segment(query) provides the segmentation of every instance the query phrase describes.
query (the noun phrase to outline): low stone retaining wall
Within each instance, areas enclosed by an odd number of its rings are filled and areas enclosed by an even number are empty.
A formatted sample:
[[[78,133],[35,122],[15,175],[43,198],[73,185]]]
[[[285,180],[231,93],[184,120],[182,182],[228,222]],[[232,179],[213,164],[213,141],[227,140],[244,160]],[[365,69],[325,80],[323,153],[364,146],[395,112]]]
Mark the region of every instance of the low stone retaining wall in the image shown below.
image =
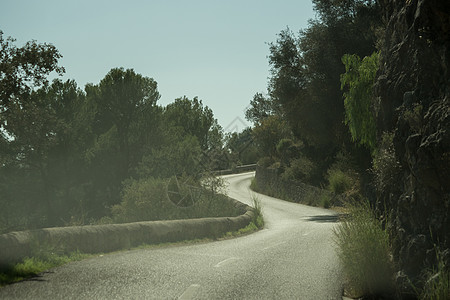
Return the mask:
[[[52,228],[8,233],[0,235],[0,268],[19,262],[26,257],[30,257],[41,250],[62,253],[69,253],[77,250],[84,253],[94,253],[107,252],[135,247],[144,244],[152,244],[206,238],[213,238],[221,236],[230,231],[235,231],[248,225],[253,217],[253,208],[235,200],[231,199],[235,206],[242,209],[243,214],[236,217],[205,218],[180,220],[140,222],[121,224],[82,226]]]
[[[215,175],[219,176],[223,175],[236,174],[253,171],[257,170],[256,169],[257,164],[248,164],[250,165],[245,165],[237,166],[232,169],[223,170],[215,171],[214,172]]]
[[[324,195],[331,197],[330,193],[326,190],[322,189],[297,181],[287,180],[283,180],[280,175],[278,169],[270,168],[265,168],[258,165],[256,168],[255,176],[257,187],[262,193],[268,193],[292,202],[307,204],[309,205],[317,203],[320,198]]]

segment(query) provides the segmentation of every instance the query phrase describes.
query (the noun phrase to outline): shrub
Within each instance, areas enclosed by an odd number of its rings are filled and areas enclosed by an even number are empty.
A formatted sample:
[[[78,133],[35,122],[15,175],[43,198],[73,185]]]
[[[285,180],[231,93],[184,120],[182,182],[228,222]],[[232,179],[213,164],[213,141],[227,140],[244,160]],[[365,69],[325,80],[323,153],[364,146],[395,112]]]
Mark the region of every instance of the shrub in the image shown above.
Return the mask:
[[[323,193],[320,197],[320,206],[324,207],[325,208],[330,208],[331,206],[331,200],[330,195],[329,195],[325,193]]]
[[[378,191],[383,191],[388,190],[389,187],[395,187],[395,184],[401,172],[401,166],[395,155],[395,150],[393,144],[394,133],[383,133],[380,145],[374,155],[372,172],[374,173],[375,177],[375,181],[376,187]]]
[[[148,178],[129,182],[124,188],[122,194],[122,203],[113,206],[111,211],[113,220],[120,223],[141,221],[156,220],[167,218],[170,208],[170,204],[166,196],[166,184],[163,180],[152,178]]]
[[[287,167],[282,175],[282,179],[285,180],[299,180],[305,182],[309,182],[310,180],[310,175],[314,167],[314,166],[313,162],[304,156],[300,156],[302,157],[292,160],[289,167]]]
[[[164,220],[194,218],[209,217],[232,217],[243,213],[235,207],[234,204],[227,200],[226,195],[216,193],[222,190],[221,180],[217,179],[205,180],[203,186],[188,178],[183,178],[177,179],[175,177],[169,180],[150,178],[138,180],[130,180],[125,186],[122,195],[122,202],[112,207],[112,221],[120,223],[142,221]]]
[[[268,168],[270,166],[274,163],[274,160],[270,157],[266,157],[268,156],[260,158],[257,164],[262,167],[264,168]]]
[[[341,261],[351,291],[354,296],[370,295],[374,296],[389,295],[394,291],[394,286],[393,282],[394,270],[391,258],[389,234],[383,227],[381,222],[377,220],[367,200],[365,200],[349,206],[349,213],[348,217],[344,218],[335,231],[335,235],[338,248],[338,255]]]
[[[354,181],[351,176],[338,169],[332,169],[328,171],[328,174],[329,188],[334,194],[339,195],[344,193],[351,189],[354,183]]]
[[[253,206],[254,210],[254,214],[252,222],[253,223],[255,224],[257,228],[263,228],[264,226],[264,221],[263,216],[261,203],[257,196],[253,194],[252,197]]]
[[[450,295],[450,272],[449,268],[445,264],[443,256],[440,250],[435,246],[436,255],[437,259],[437,265],[435,269],[427,273],[428,280],[427,280],[423,289],[419,294],[420,299],[442,300],[447,299]]]

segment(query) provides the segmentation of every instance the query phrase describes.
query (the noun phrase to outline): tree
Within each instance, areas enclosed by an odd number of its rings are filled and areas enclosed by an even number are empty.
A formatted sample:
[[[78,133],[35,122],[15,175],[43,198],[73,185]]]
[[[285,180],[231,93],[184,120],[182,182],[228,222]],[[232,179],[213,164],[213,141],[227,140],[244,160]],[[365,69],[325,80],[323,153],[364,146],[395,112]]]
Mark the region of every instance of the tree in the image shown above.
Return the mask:
[[[355,53],[362,56],[369,55],[374,51],[377,39],[376,32],[381,23],[381,19],[378,5],[375,1],[345,0],[314,0],[314,7],[320,18],[311,21],[308,28],[299,32],[298,37],[288,28],[280,32],[276,41],[269,44],[270,48],[269,62],[271,67],[268,88],[269,100],[280,108],[280,114],[287,122],[296,140],[301,141],[304,146],[301,151],[319,168],[324,168],[319,172],[323,174],[342,147],[351,147],[351,140],[343,121],[343,117],[345,112],[340,83],[340,75],[346,71],[341,59],[345,53]],[[253,105],[251,112],[265,111],[262,109],[256,110],[257,107],[270,107],[270,105]]]
[[[2,204],[5,214],[11,214],[6,217],[6,225],[16,229],[18,224],[27,224],[27,226],[37,226],[44,218],[48,224],[56,224],[52,194],[53,188],[49,175],[50,171],[49,167],[52,153],[60,143],[57,128],[61,126],[61,121],[56,112],[56,103],[40,97],[43,91],[50,88],[47,76],[54,71],[61,75],[65,70],[57,64],[61,55],[53,45],[45,44],[39,44],[35,41],[28,42],[22,47],[18,47],[14,44],[15,40],[11,38],[3,39],[3,32],[0,31],[0,175],[3,184],[0,186],[2,198]],[[23,211],[19,213],[21,206]]]
[[[186,134],[197,137],[203,152],[214,148],[221,148],[223,136],[222,129],[215,118],[211,109],[207,106],[203,106],[202,101],[195,97],[191,100],[184,96],[185,97],[175,99],[175,101],[167,105],[164,112],[165,121],[173,126],[178,128]]]
[[[241,132],[235,132],[229,133],[226,137],[226,147],[230,155],[230,163],[237,165],[245,164],[252,164],[257,162],[259,153],[254,140],[252,128],[248,127]]]
[[[145,77],[136,73],[131,69],[115,68],[110,71],[100,82],[98,86],[86,86],[87,97],[93,100],[96,105],[96,110],[97,114],[94,125],[94,130],[97,134],[112,138],[117,137],[117,144],[120,155],[120,172],[125,178],[129,173],[132,166],[132,156],[130,144],[132,134],[139,132],[135,127],[132,133],[133,126],[136,127],[139,122],[143,122],[142,118],[145,118],[152,114],[157,101],[160,97],[157,87],[157,83],[151,78]],[[140,162],[140,157],[134,159],[134,163]]]
[[[341,75],[341,88],[347,90],[344,92],[345,122],[349,128],[353,141],[357,141],[362,145],[366,146],[373,152],[376,146],[376,126],[373,108],[374,99],[373,92],[373,85],[376,78],[376,73],[378,69],[378,53],[374,52],[371,56],[367,56],[362,59],[356,55],[343,55],[342,60],[346,69],[345,73]]]
[[[53,70],[60,74],[64,73],[64,68],[58,66],[58,61],[62,56],[54,46],[49,44],[39,44],[35,41],[27,42],[24,46],[19,48],[14,45],[15,40],[10,37],[4,39],[2,30],[0,32],[0,143],[3,157],[2,162],[6,163],[6,156],[13,160],[19,157],[10,149],[11,141],[25,140],[33,136],[32,131],[34,126],[25,126],[24,122],[28,122],[32,124],[36,118],[45,118],[45,116],[36,112],[36,108],[39,104],[34,101],[30,96],[33,91],[49,83],[47,77]],[[25,148],[29,148],[25,143],[21,146]],[[27,138],[23,135],[28,135]]]
[[[264,156],[273,157],[276,155],[276,147],[281,139],[290,137],[290,131],[287,123],[283,119],[278,116],[271,116],[266,118],[258,125],[253,128],[253,137],[261,152]]]
[[[256,93],[253,98],[250,102],[250,107],[245,112],[245,116],[247,120],[255,124],[255,125],[260,123],[266,118],[272,115],[280,114],[280,109],[274,101],[260,93]]]

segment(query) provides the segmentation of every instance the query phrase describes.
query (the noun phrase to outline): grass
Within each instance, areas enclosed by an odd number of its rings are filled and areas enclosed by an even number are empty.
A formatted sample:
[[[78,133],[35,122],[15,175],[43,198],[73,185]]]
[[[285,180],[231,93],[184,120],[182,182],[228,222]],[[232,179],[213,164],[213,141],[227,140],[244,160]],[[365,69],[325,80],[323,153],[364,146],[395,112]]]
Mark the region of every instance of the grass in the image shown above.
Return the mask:
[[[351,188],[353,184],[352,179],[351,177],[342,171],[338,169],[331,169],[333,170],[329,170],[328,178],[330,191],[337,195],[345,193],[345,192]]]
[[[394,268],[391,256],[391,246],[388,232],[383,227],[380,221],[376,219],[367,200],[365,200],[357,204],[349,205],[348,209],[349,213],[348,217],[344,218],[335,231],[335,236],[338,247],[338,255],[341,261],[347,281],[347,293],[353,297],[370,296],[374,297],[381,296],[392,296],[394,292]]]
[[[419,299],[440,300],[444,300],[449,299],[450,295],[450,271],[445,265],[444,260],[441,253],[437,247],[435,246],[436,255],[437,259],[437,265],[435,269],[428,272],[427,277],[428,279],[425,283],[424,287],[422,291],[418,292]]]
[[[42,272],[55,267],[60,266],[73,261],[78,261],[93,256],[91,255],[85,254],[78,252],[74,252],[68,255],[63,255],[52,253],[47,253],[44,255],[33,257],[26,258],[21,262],[7,268],[0,270],[0,287],[8,284],[24,280],[35,276]]]
[[[252,222],[255,226],[259,229],[264,227],[264,221],[261,203],[259,199],[256,195],[252,194],[252,199],[254,211],[254,216]]]
[[[230,237],[236,237],[249,234],[253,232],[257,231],[263,228],[264,226],[264,220],[263,216],[261,203],[260,201],[256,195],[252,195],[252,199],[254,211],[254,214],[252,219],[250,223],[246,227],[242,228],[237,231],[233,232],[228,232],[225,234],[225,238]]]

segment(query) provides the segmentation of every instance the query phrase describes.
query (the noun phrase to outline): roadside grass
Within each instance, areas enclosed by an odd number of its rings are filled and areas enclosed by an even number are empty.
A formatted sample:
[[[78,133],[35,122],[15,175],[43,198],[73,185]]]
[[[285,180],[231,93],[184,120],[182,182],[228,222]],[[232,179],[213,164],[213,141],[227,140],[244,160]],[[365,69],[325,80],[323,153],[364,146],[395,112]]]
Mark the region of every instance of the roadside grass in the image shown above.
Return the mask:
[[[448,267],[446,267],[443,256],[443,255],[436,245],[435,247],[437,262],[437,266],[432,270],[428,271],[425,277],[427,278],[424,285],[423,289],[420,291],[416,290],[419,299],[434,300],[445,300],[450,298],[450,271]]]
[[[391,247],[389,235],[387,231],[375,216],[367,200],[364,200],[360,202],[347,205],[348,214],[335,229],[335,238],[338,248],[338,253],[346,278],[346,294],[355,298],[363,296],[376,297],[392,297],[395,291],[394,278],[394,267],[391,256]]]
[[[254,194],[251,195],[252,199],[254,211],[254,214],[252,222],[256,227],[256,228],[260,229],[264,227],[264,223],[263,212],[261,202],[258,197]]]
[[[92,255],[86,254],[79,252],[73,252],[68,255],[64,255],[53,253],[41,252],[41,254],[37,256],[33,257],[28,257],[23,260],[23,262],[5,268],[0,270],[0,287],[12,283],[24,280],[35,276],[42,272],[52,268],[66,264],[73,261],[77,261],[94,256]]]
[[[246,227],[242,228],[237,231],[233,232],[227,232],[223,238],[236,237],[249,234],[259,230],[263,228],[264,226],[264,221],[261,203],[257,196],[253,194],[251,197],[252,197],[253,207],[254,209],[253,214],[254,212],[253,217],[250,223]]]

